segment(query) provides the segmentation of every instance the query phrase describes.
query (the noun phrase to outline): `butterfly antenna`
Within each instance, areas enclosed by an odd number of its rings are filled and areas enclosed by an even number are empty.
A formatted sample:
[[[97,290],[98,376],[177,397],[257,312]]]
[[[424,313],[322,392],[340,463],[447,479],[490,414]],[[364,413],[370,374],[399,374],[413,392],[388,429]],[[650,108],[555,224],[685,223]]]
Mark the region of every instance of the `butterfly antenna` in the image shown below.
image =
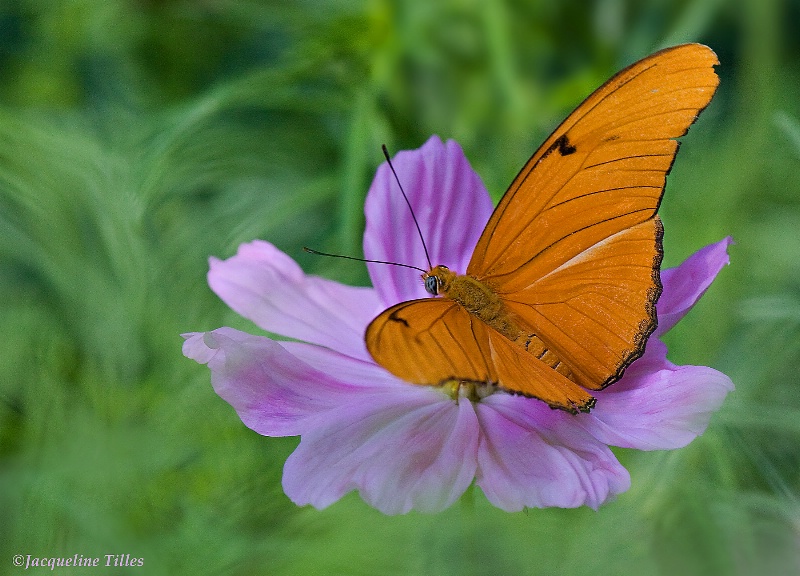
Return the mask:
[[[417,220],[410,202],[401,184],[398,176],[394,168],[387,148],[385,144],[382,145],[382,150],[389,166],[397,182],[403,197],[405,200],[408,207],[417,230],[424,250],[429,269],[433,268],[420,226]]]
[[[321,252],[304,246],[303,250],[308,253],[330,257],[347,259],[362,262],[384,264],[410,268],[424,273],[427,271],[415,266],[399,263],[367,259],[343,255],[327,253]]]

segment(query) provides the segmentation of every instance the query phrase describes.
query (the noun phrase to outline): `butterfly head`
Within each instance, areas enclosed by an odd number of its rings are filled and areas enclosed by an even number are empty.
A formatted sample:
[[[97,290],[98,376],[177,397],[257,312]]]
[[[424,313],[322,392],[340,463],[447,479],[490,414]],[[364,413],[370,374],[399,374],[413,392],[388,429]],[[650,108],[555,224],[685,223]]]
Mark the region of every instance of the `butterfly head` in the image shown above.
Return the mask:
[[[449,268],[443,265],[438,265],[422,275],[426,291],[430,294],[434,296],[447,292],[449,286],[452,279],[456,275]]]

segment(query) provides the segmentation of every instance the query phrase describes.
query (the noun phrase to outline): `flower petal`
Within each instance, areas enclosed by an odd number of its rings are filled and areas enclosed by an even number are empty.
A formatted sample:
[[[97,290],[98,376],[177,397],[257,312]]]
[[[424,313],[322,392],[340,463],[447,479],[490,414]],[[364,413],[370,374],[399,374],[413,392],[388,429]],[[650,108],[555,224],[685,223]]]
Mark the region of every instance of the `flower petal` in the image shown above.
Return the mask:
[[[492,212],[492,202],[478,175],[471,168],[459,145],[452,139],[443,144],[438,136],[432,136],[420,149],[398,152],[392,162],[411,205],[428,248],[432,266],[443,264],[460,273],[464,273],[475,246]],[[365,203],[366,227],[363,246],[366,258],[427,268],[428,264],[422,244],[411,213],[388,166],[385,162],[378,169]],[[411,299],[427,297],[418,272],[407,268],[377,264],[367,264],[372,282],[386,307]]]
[[[351,405],[327,414],[325,419],[317,421],[318,426],[302,436],[301,443],[285,464],[283,482],[285,493],[298,505],[310,504],[317,508],[327,507],[352,490],[357,490],[366,502],[386,514],[401,514],[413,509],[428,512],[440,511],[452,504],[469,486],[475,474],[479,429],[471,402],[463,401],[457,404],[437,390],[421,387],[407,386],[396,393],[357,397]]]
[[[264,337],[250,335],[224,326],[211,332],[184,334],[183,354],[210,368],[212,385],[215,391],[234,408],[245,425],[262,435],[275,436],[289,436],[302,434],[309,430],[309,420],[320,413],[337,407],[359,392],[359,388],[335,378],[331,370],[323,372],[309,366],[285,350],[279,343]]]
[[[585,429],[601,442],[612,445],[643,450],[682,448],[705,431],[712,414],[720,407],[726,395],[735,388],[732,381],[719,371],[704,366],[676,366],[669,364],[664,357],[664,368],[659,370],[640,370],[628,372],[618,383],[605,390],[594,393],[597,398],[597,404],[590,414],[580,420]]]
[[[526,507],[542,507],[555,506],[569,508],[584,505],[596,508],[609,498],[628,489],[630,485],[630,476],[606,445],[602,444],[583,430],[575,421],[584,415],[575,416],[552,410],[543,403],[536,400],[503,394],[495,394],[481,401],[477,409],[482,435],[478,456],[477,482],[491,503],[508,512],[518,511]]]
[[[364,343],[364,332],[367,325],[383,309],[373,289],[352,287],[318,277],[305,275],[295,261],[268,242],[254,241],[240,246],[236,255],[226,260],[211,259],[208,280],[213,291],[235,311],[269,332],[328,347],[356,358],[370,359]]]
[[[337,379],[362,388],[401,387],[406,387],[410,384],[398,378],[371,360],[365,361],[345,355],[324,347],[298,342],[280,342],[283,348],[304,363],[323,372],[336,375]]]
[[[658,328],[652,337],[657,337],[670,329],[690,310],[711,284],[723,266],[730,264],[727,249],[733,242],[732,237],[727,237],[717,243],[709,245],[699,250],[683,262],[680,266],[662,271],[661,276],[663,287],[663,292],[657,304],[658,320]]]

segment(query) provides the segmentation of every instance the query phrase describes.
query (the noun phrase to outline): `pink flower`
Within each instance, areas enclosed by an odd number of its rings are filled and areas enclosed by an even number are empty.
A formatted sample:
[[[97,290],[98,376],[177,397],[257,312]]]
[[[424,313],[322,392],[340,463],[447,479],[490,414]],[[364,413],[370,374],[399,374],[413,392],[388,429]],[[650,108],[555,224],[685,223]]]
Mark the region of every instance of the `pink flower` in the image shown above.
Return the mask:
[[[233,407],[246,425],[264,436],[301,436],[300,444],[284,465],[283,488],[295,504],[324,508],[355,489],[367,503],[388,514],[405,513],[412,509],[434,513],[450,506],[474,481],[494,505],[509,512],[528,507],[596,507],[630,487],[630,476],[608,447],[617,446],[647,450],[680,448],[702,433],[733,384],[725,374],[703,366],[677,366],[666,360],[666,346],[657,338],[687,313],[727,262],[728,237],[695,253],[678,268],[662,271],[664,290],[658,305],[659,327],[649,342],[644,356],[631,365],[620,382],[596,394],[598,404],[590,413],[575,415],[553,409],[537,400],[497,392],[474,403],[462,397],[457,401],[438,389],[403,382],[373,361],[364,344],[364,332],[369,322],[384,309],[400,301],[426,296],[417,271],[370,263],[369,272],[375,288],[356,288],[305,274],[292,259],[265,241],[243,244],[236,255],[224,261],[210,259],[209,285],[231,308],[263,329],[297,341],[277,341],[227,328],[185,335],[184,355],[210,367],[213,389]],[[463,273],[492,209],[490,198],[456,143],[433,137],[419,150],[398,153],[394,161],[431,252],[431,261]],[[424,266],[426,261],[409,212],[385,164],[379,168],[366,201],[365,257]]]

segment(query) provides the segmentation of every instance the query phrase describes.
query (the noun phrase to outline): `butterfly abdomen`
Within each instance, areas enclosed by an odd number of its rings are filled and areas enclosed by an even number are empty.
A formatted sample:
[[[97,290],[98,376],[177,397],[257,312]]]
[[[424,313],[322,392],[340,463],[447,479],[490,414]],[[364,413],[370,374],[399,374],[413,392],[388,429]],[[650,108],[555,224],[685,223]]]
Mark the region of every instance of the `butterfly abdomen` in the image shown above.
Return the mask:
[[[565,364],[561,362],[560,358],[552,351],[547,348],[542,340],[536,334],[530,334],[526,336],[523,346],[527,351],[552,368],[566,377],[574,381],[573,374]]]

